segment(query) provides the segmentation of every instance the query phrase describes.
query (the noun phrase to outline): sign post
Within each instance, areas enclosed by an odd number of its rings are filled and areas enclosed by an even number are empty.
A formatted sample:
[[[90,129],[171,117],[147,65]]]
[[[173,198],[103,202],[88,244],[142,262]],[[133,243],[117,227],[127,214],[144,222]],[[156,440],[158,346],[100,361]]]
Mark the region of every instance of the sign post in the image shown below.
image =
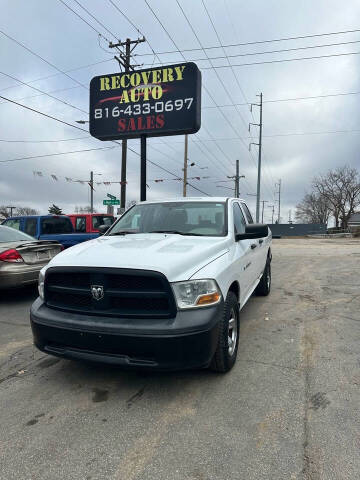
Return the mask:
[[[192,61],[179,64],[98,76],[93,78],[90,83],[90,106],[89,129],[91,135],[101,140],[115,140],[137,138],[141,139],[141,166],[140,196],[141,200],[146,200],[146,137],[175,135],[195,133],[200,129],[201,121],[201,74],[197,66]]]
[[[141,137],[141,141],[140,170],[140,201],[145,201],[146,199],[146,181],[147,177],[146,166],[146,153],[147,155],[146,148],[147,147],[146,140],[146,135],[142,135]]]

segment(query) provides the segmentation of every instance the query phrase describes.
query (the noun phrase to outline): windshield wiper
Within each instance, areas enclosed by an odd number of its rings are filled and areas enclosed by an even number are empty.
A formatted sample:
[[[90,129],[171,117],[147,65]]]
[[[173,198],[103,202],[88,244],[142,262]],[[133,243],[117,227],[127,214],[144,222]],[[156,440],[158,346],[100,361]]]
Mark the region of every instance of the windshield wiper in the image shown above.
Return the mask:
[[[204,236],[204,235],[197,233],[183,232],[176,230],[158,230],[154,231],[147,232],[149,233],[158,233],[177,234],[187,236]]]
[[[128,231],[124,230],[123,231],[113,232],[115,233],[111,233],[107,236],[123,235],[132,234],[136,234],[141,232],[132,231]]]

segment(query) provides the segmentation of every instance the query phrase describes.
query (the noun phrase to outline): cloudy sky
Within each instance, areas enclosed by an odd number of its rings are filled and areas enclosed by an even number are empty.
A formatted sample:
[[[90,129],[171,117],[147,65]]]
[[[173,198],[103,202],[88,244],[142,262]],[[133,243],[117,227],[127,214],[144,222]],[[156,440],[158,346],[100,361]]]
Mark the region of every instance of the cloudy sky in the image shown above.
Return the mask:
[[[231,196],[231,183],[219,183],[235,173],[235,159],[240,160],[241,194],[255,210],[256,177],[257,150],[248,151],[249,135],[247,124],[258,120],[256,107],[251,114],[248,103],[257,101],[256,95],[263,91],[264,105],[262,199],[274,205],[275,182],[282,181],[282,217],[285,222],[306,190],[313,176],[345,163],[359,168],[359,86],[360,56],[343,53],[360,53],[360,3],[355,0],[251,0],[166,0],[2,0],[0,24],[0,95],[87,130],[87,125],[78,125],[75,120],[87,120],[89,83],[92,76],[116,72],[119,68],[105,40],[136,38],[143,32],[148,42],[137,46],[132,62],[140,64],[175,63],[193,59],[202,71],[202,126],[198,134],[190,136],[189,157],[194,164],[188,175],[210,177],[190,182],[210,195]],[[50,203],[59,204],[67,214],[77,205],[88,205],[90,188],[64,179],[87,180],[92,169],[96,174],[95,181],[116,181],[120,179],[121,147],[53,156],[57,153],[114,147],[112,143],[98,141],[87,133],[65,125],[0,99],[0,204],[31,206],[45,213]],[[148,199],[181,195],[183,185],[173,178],[182,175],[184,137],[175,136],[149,139],[148,158],[166,169],[172,174],[150,164],[148,170]],[[139,156],[129,151],[128,162],[128,200],[139,199]],[[96,185],[95,207],[102,212],[102,199],[109,193],[119,196],[119,185]],[[139,152],[139,140],[131,140],[128,146]],[[321,56],[326,58],[279,62],[290,59]],[[265,221],[271,221],[271,208],[265,208]],[[277,41],[270,40],[304,36],[308,38]],[[189,195],[202,195],[189,186]],[[34,176],[33,171],[42,172],[42,177]],[[167,179],[155,184],[154,179]]]

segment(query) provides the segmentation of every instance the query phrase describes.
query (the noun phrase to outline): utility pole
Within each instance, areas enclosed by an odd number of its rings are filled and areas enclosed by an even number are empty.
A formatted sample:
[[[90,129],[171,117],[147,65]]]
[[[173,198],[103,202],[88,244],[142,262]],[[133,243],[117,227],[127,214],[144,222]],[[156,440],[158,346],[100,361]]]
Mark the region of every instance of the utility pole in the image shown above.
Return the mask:
[[[265,222],[264,221],[264,204],[269,202],[265,200],[263,200],[261,201],[262,205],[262,219],[261,223]]]
[[[119,52],[119,56],[117,58],[116,54],[114,57],[118,62],[120,66],[124,68],[125,72],[129,72],[131,68],[133,71],[134,69],[130,64],[131,57],[131,53],[135,48],[138,44],[146,41],[145,37],[136,40],[132,40],[127,38],[125,42],[120,41],[114,45],[111,41],[109,44],[109,48],[117,48]],[[126,200],[127,157],[127,139],[122,139],[122,152],[121,175],[120,208],[125,210]],[[124,47],[125,45],[125,53],[119,50],[119,48]],[[132,49],[130,45],[134,45]]]
[[[252,106],[259,106],[260,110],[259,124],[249,123],[249,133],[251,129],[251,125],[255,125],[259,127],[259,139],[258,143],[251,142],[249,145],[249,150],[251,149],[251,145],[253,144],[258,146],[258,165],[257,180],[257,184],[256,215],[256,222],[259,223],[260,210],[260,206],[261,184],[261,176],[262,142],[262,125],[263,123],[262,118],[263,96],[261,92],[259,96],[260,98],[260,103],[251,104],[251,112],[252,110]]]
[[[236,171],[235,175],[226,177],[234,181],[234,197],[239,198],[240,194],[240,190],[239,181],[241,178],[245,178],[245,175],[239,175],[239,160],[236,160]],[[221,181],[222,183],[225,181]]]
[[[10,209],[10,215],[12,218],[13,213],[13,209],[16,209],[16,206],[7,206],[6,208]]]
[[[270,205],[267,207],[272,209],[272,225],[274,222],[274,213],[275,207],[274,205]]]
[[[277,184],[279,189],[278,190],[276,193],[278,194],[278,223],[280,223],[280,216],[281,200],[281,179],[279,179],[279,183]]]
[[[92,170],[90,173],[90,180],[89,184],[90,188],[90,210],[92,214],[93,212],[93,193],[94,189],[93,172]]]
[[[183,171],[184,169],[183,178],[183,196],[186,197],[187,193],[187,178],[188,158],[188,136],[186,133],[185,137],[184,152],[184,166]]]

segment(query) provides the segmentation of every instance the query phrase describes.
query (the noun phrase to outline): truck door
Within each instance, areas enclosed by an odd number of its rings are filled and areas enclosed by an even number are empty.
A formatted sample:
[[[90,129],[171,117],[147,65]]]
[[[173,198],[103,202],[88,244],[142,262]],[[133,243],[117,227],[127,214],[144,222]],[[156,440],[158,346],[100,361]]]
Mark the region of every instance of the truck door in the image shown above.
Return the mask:
[[[265,243],[265,239],[257,239],[250,242],[252,243],[250,244],[255,245],[255,249],[253,246],[254,270],[254,278],[258,278],[263,272],[265,266],[267,254],[267,249]],[[254,223],[250,212],[246,204],[242,202],[241,206],[246,218],[248,224]]]
[[[253,268],[253,252],[250,245],[252,241],[248,240],[241,240],[236,242],[235,243],[235,257],[236,255],[235,267],[237,271],[237,275],[240,286],[240,303],[242,304],[248,296],[250,288],[254,282],[252,272]],[[233,202],[233,208],[234,230],[234,235],[245,233],[246,222],[242,211],[238,202]]]

